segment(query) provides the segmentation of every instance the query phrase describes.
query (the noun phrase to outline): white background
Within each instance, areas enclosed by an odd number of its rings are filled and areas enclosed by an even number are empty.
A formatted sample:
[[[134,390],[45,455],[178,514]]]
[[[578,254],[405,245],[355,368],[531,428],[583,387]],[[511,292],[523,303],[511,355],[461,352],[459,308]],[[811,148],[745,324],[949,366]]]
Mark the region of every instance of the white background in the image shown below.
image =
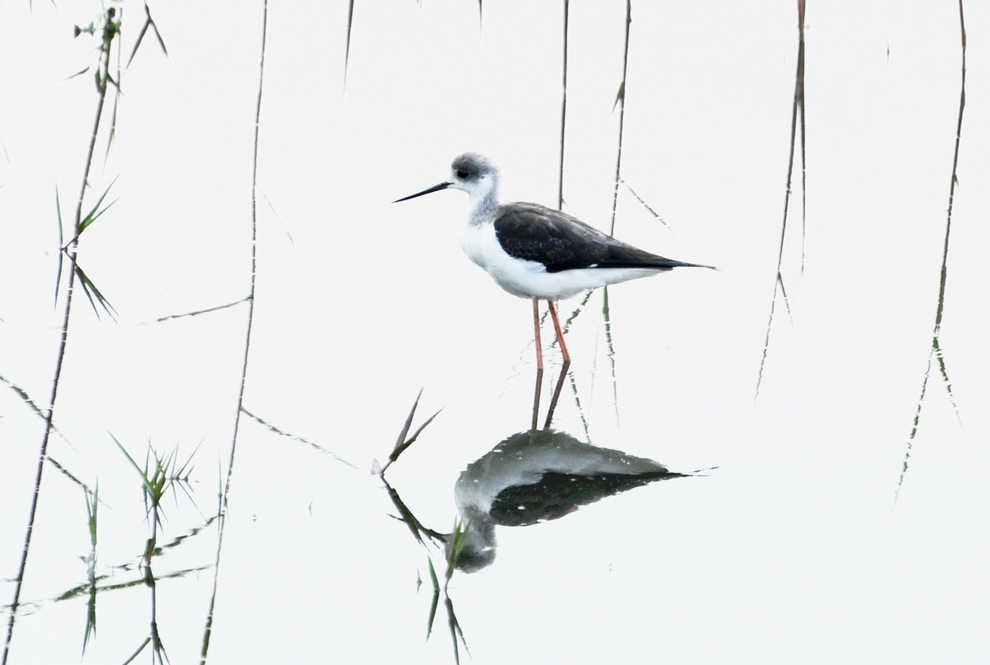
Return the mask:
[[[621,176],[667,224],[666,228],[621,187],[615,236],[668,257],[719,266],[719,272],[683,270],[609,289],[614,381],[598,292],[572,325],[568,338],[580,407],[568,387],[557,413],[559,429],[684,470],[719,467],[708,476],[644,487],[544,525],[500,530],[496,564],[474,576],[456,575],[449,589],[474,662],[671,662],[684,663],[985,662],[990,655],[990,561],[988,276],[990,17],[983,2],[967,3],[967,89],[941,334],[952,399],[931,355],[960,91],[959,11],[956,3],[811,2],[806,17],[807,218],[802,242],[800,161],[796,165],[782,269],[788,306],[779,295],[763,361],[783,217],[798,39],[796,3],[633,3]],[[463,467],[529,423],[535,365],[529,303],[506,295],[459,251],[455,229],[466,198],[447,192],[393,206],[390,201],[445,180],[453,156],[474,149],[501,163],[503,198],[555,205],[559,170],[562,3],[485,3],[480,26],[477,2],[356,2],[345,85],[346,3],[270,3],[259,145],[257,290],[244,407],[278,428],[317,443],[354,466],[241,418],[221,560],[209,662],[453,662],[443,614],[425,642],[430,596],[426,553],[399,522],[370,465],[386,458],[419,389],[425,388],[415,424],[445,408],[391,470],[388,479],[424,524],[445,531],[454,523],[452,486]],[[163,541],[182,536],[213,514],[227,473],[244,348],[247,305],[158,323],[157,319],[241,301],[249,291],[252,157],[262,26],[260,3],[170,3],[149,7],[169,51],[164,57],[150,32],[128,67],[144,5],[124,3],[122,77],[113,144],[107,152],[109,108],[98,141],[86,210],[108,186],[114,204],[80,239],[79,262],[119,313],[100,320],[77,291],[49,454],[100,495],[98,566],[108,585],[133,580],[148,532],[139,479],[109,434],[141,462],[149,447],[193,461],[192,502],[182,493],[164,503]],[[47,408],[65,294],[53,305],[58,254],[56,191],[67,224],[75,210],[97,99],[92,73],[65,80],[97,59],[98,39],[71,31],[101,16],[98,4],[40,2],[0,6],[0,535],[3,604],[13,595],[43,425],[10,384]],[[626,3],[571,4],[564,182],[565,209],[602,229],[610,225]],[[89,542],[83,491],[48,465],[9,662],[72,662],[81,656],[86,598],[52,601],[85,580]],[[171,663],[197,662],[215,574],[209,568],[158,582],[157,624]],[[98,630],[82,660],[123,663],[149,634],[150,591],[137,586],[98,594]],[[211,526],[155,560],[156,575],[210,565],[216,558],[216,528]],[[917,434],[910,434],[930,366]]]

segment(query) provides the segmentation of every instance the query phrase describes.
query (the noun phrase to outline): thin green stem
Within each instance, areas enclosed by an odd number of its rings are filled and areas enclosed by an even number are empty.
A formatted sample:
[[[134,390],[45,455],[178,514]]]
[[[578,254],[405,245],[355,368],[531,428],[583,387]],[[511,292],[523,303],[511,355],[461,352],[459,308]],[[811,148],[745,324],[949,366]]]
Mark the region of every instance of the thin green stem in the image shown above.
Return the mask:
[[[53,429],[53,417],[66,350],[76,271],[69,271],[66,303],[64,309],[51,392],[45,415],[45,427],[37,461],[34,485],[29,511],[27,526],[12,599],[3,653],[0,665],[6,665],[8,660],[33,533],[48,445]],[[104,38],[99,66],[102,84],[98,86],[98,99],[94,123],[84,168],[81,189],[75,216],[74,234],[78,235],[82,226],[82,212],[106,98],[106,83],[109,77],[110,54],[112,39],[117,33],[114,23],[114,13],[109,9],[105,17]],[[70,259],[75,260],[78,244],[78,239],[68,250]]]

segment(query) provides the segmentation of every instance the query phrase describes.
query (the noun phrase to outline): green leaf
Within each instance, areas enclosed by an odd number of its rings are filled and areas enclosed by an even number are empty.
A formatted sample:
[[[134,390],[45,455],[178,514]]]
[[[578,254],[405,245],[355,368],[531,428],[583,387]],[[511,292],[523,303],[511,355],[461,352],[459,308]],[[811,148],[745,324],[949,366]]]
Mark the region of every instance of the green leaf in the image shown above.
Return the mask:
[[[433,585],[432,601],[428,619],[427,641],[431,635],[439,602],[440,588],[434,566],[433,567],[432,559],[428,558],[429,571]]]
[[[113,205],[118,199],[116,199],[101,210],[99,210],[100,205],[102,204],[113,185],[117,181],[117,176],[111,183],[100,197],[96,204],[90,212],[80,223],[79,230],[76,237],[77,237]]]
[[[96,303],[99,302],[100,306],[115,320],[116,311],[99,290],[87,276],[78,264],[74,262],[74,269],[81,282],[81,285],[95,312],[100,319],[99,310]]]
[[[56,206],[59,236],[59,248],[65,248],[63,243],[64,237],[63,227],[58,190],[56,183]],[[55,305],[57,305],[58,296],[60,285],[64,256],[61,250],[59,254],[57,274],[55,294]]]
[[[616,96],[615,102],[613,106],[613,112],[620,102],[624,101],[625,93],[625,82],[623,81],[620,85],[619,89]]]

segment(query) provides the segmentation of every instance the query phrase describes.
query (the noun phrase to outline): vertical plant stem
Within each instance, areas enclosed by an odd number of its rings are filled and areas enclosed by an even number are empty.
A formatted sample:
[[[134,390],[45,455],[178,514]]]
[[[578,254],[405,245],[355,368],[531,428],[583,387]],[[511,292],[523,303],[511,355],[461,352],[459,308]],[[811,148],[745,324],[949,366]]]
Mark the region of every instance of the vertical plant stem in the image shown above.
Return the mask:
[[[37,511],[44,466],[47,455],[47,449],[53,428],[53,417],[63,363],[65,358],[76,271],[69,270],[67,290],[51,392],[45,415],[45,427],[39,451],[32,497],[29,510],[28,520],[21,557],[15,581],[14,595],[11,604],[6,636],[0,665],[7,664],[21,594]],[[98,98],[94,124],[86,159],[74,223],[74,238],[67,250],[71,264],[75,265],[79,234],[81,230],[83,205],[87,189],[106,96],[107,82],[109,76],[110,42],[105,39],[113,15],[108,15],[104,34],[105,38],[99,65],[102,83],[98,86]]]
[[[933,362],[937,362],[950,401],[961,427],[961,418],[954,397],[953,392],[940,342],[940,329],[943,316],[947,277],[947,268],[955,188],[958,181],[957,170],[966,97],[965,87],[966,81],[966,58],[967,38],[965,26],[963,2],[958,0],[961,41],[961,81],[960,96],[948,202],[936,313],[928,361],[912,425],[907,442],[900,475],[894,497],[895,504],[908,470],[914,442],[919,429],[920,417]]]
[[[353,23],[354,8],[355,0],[349,0],[345,48],[345,63],[343,81],[343,87],[346,92],[346,85],[349,61],[349,54],[351,42],[351,38]]]
[[[226,521],[226,505],[231,485],[247,375],[255,303],[257,264],[257,180],[260,119],[262,104],[267,31],[268,1],[264,0],[263,7],[260,63],[253,146],[251,213],[251,253],[248,310],[242,370],[230,453],[226,478],[221,498],[213,588],[205,626],[201,651],[201,663],[206,664],[213,621],[218,584],[223,539]]]
[[[940,279],[940,285],[934,331],[936,342],[939,335],[943,312],[947,270],[947,265],[955,188],[958,181],[957,174],[958,161],[966,97],[965,91],[966,75],[966,55],[967,39],[964,20],[963,1],[959,0],[959,16],[960,20],[962,61],[961,68],[961,89],[953,158],[944,240],[942,265]]]
[[[568,58],[568,36],[569,14],[569,0],[564,0],[563,27],[562,85],[560,136],[559,174],[558,185],[558,209],[562,210],[563,202],[563,180],[565,145],[566,114],[567,108],[567,80]]]
[[[798,0],[798,31],[799,39],[795,86],[792,109],[792,120],[789,161],[786,181],[784,206],[778,254],[777,268],[763,350],[758,373],[754,399],[758,397],[765,364],[768,355],[770,334],[778,292],[783,292],[784,286],[781,271],[790,201],[797,131],[799,125],[801,130],[802,190],[805,191],[805,114],[804,110],[805,44],[804,26],[806,4],[805,0]],[[804,240],[802,238],[802,273],[804,260],[803,253]],[[802,233],[804,233],[804,216],[802,222]],[[788,303],[784,294],[785,305]]]
[[[622,155],[624,124],[624,112],[630,37],[631,21],[631,0],[627,0],[627,7],[625,27],[625,33],[622,80],[620,86],[620,91],[617,97],[617,101],[619,105],[619,122],[617,156],[616,162],[610,235],[614,235],[617,205],[617,199],[620,182],[621,160]]]

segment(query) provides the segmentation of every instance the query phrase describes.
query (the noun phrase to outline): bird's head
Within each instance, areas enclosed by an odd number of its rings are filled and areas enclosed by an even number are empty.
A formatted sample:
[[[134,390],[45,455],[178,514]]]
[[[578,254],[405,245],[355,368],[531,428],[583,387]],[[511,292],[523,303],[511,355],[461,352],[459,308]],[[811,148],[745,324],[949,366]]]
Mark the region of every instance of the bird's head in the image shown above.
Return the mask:
[[[494,162],[479,153],[468,152],[460,155],[452,162],[450,179],[420,192],[399,199],[393,202],[406,201],[420,196],[450,188],[465,191],[473,203],[484,200],[489,200],[497,206],[497,200],[499,180],[499,168]]]

